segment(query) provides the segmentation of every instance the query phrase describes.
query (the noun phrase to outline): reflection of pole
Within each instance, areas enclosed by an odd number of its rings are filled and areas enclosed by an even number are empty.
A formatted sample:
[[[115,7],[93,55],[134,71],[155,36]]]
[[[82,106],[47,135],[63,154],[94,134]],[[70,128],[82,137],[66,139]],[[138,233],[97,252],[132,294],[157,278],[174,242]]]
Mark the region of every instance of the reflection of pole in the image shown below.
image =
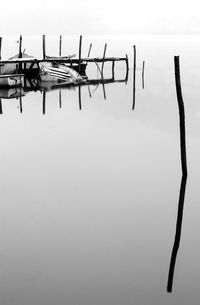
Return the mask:
[[[78,87],[78,91],[79,101],[79,109],[82,110],[81,99],[81,87],[79,83]]]
[[[0,114],[3,114],[2,106],[2,102],[0,98]]]
[[[144,73],[145,65],[145,61],[143,61],[142,70],[142,87],[144,90]]]
[[[104,100],[106,100],[106,94],[104,80],[102,83],[103,88]]]
[[[92,98],[91,89],[90,91],[90,86],[88,84],[88,90],[90,98]]]
[[[187,169],[186,150],[186,146],[185,123],[185,119],[184,102],[183,102],[181,86],[180,75],[179,56],[175,56],[174,58],[175,72],[175,77],[177,97],[179,110],[180,135],[181,158],[182,173],[182,177],[179,197],[178,208],[175,239],[172,252],[170,264],[168,277],[167,292],[172,292],[173,281],[176,259],[180,243],[182,224],[183,212],[184,204],[185,192],[187,177]]]
[[[133,101],[132,110],[134,110],[135,106],[135,89],[136,73],[136,47],[135,45],[133,46],[134,56],[133,71]]]
[[[43,115],[45,115],[46,109],[46,91],[43,91]]]
[[[20,107],[20,113],[24,112],[23,111],[22,104],[22,97],[20,95],[19,99]]]
[[[59,91],[59,107],[62,108],[62,101],[61,92],[61,88]]]

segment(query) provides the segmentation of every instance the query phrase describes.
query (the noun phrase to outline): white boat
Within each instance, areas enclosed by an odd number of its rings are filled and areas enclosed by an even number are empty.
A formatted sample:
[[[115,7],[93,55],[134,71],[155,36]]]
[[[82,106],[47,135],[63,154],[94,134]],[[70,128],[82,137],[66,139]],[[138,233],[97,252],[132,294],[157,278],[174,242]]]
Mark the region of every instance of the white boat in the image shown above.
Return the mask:
[[[54,64],[47,62],[40,64],[40,77],[41,81],[46,82],[44,81],[51,82],[64,82],[70,84],[78,83],[83,81],[83,79],[80,75],[80,74],[75,71],[64,64]]]
[[[0,75],[0,86],[3,87],[9,87],[22,86],[23,84],[24,78],[24,74],[8,74],[6,75]]]

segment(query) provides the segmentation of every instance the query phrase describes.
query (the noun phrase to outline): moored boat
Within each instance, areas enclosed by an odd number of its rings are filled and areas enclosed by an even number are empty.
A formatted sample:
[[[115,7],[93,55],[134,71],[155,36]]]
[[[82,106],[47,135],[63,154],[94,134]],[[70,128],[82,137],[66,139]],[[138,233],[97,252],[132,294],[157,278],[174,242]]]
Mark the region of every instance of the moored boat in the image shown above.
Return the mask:
[[[78,83],[84,81],[84,80],[80,75],[79,73],[65,65],[66,64],[54,64],[47,62],[40,64],[40,77],[41,81],[46,82],[44,81],[51,82],[64,82],[69,84],[73,84]]]
[[[22,86],[23,84],[24,78],[24,74],[8,74],[6,75],[0,75],[0,86],[3,87],[9,87]]]

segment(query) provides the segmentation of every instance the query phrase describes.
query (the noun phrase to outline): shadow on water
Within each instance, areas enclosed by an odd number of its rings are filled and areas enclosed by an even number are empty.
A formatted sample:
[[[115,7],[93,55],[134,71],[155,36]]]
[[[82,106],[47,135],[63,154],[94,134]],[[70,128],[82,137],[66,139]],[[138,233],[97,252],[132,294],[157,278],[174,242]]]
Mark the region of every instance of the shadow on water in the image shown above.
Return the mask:
[[[51,91],[59,90],[59,108],[62,109],[62,97],[61,90],[74,90],[77,86],[78,90],[78,97],[79,109],[82,110],[82,102],[81,89],[83,86],[87,86],[90,99],[92,97],[92,93],[90,87],[95,85],[95,92],[99,86],[102,86],[104,99],[106,100],[106,85],[114,83],[123,83],[126,85],[128,81],[128,73],[126,73],[125,79],[119,79],[111,78],[103,79],[105,78],[95,79],[90,79],[85,82],[81,83],[77,85],[64,85],[61,83],[39,82],[32,80],[25,79],[25,85],[22,87],[4,88],[0,88],[0,114],[3,114],[2,99],[19,99],[19,105],[20,113],[23,113],[22,100],[23,97],[30,92],[34,92],[38,91],[42,92],[42,114],[45,115],[46,113],[46,105],[47,93]]]
[[[133,63],[133,99],[132,110],[136,109],[135,108],[135,99],[136,83],[136,47],[134,44],[133,49],[134,56]]]
[[[186,145],[185,122],[185,115],[184,104],[182,96],[181,83],[180,79],[180,75],[179,56],[174,56],[175,74],[176,88],[179,111],[180,138],[181,160],[182,172],[182,176],[179,196],[178,207],[176,227],[175,237],[171,257],[169,270],[167,288],[167,292],[172,292],[173,284],[174,273],[177,255],[180,243],[181,236],[182,224],[184,204],[186,186],[187,178],[187,168],[186,149]]]

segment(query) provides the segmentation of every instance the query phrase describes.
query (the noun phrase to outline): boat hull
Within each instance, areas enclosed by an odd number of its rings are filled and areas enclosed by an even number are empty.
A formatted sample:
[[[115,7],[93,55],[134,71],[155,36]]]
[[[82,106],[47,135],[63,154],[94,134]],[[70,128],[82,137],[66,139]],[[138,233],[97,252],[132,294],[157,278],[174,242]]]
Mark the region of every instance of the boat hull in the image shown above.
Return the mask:
[[[7,75],[0,75],[0,87],[11,87],[22,86],[23,84],[24,79],[24,75],[22,74],[9,74]]]

